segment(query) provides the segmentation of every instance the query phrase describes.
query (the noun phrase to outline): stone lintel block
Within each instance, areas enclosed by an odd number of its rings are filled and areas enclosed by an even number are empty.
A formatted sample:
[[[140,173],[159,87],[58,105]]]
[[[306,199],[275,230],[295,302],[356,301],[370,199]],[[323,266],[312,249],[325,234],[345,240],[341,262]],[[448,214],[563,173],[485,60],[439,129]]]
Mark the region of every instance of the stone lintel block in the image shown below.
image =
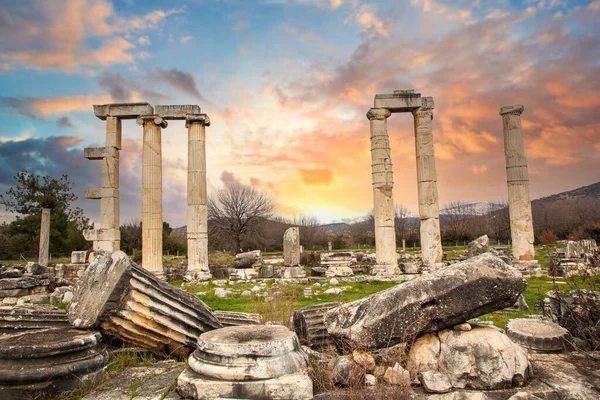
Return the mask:
[[[120,250],[120,240],[105,240],[101,241],[94,241],[93,244],[93,248],[94,252],[101,253],[112,253],[112,252]]]
[[[210,119],[207,114],[188,114],[185,119],[186,121],[186,127],[190,127],[190,124],[197,122],[204,124],[204,126],[210,126],[211,122],[210,123]]]
[[[91,229],[89,230],[83,230],[83,234],[86,240],[91,241],[120,241],[120,229]]]
[[[197,105],[156,105],[155,108],[155,114],[156,114],[167,120],[185,120],[188,113],[189,114],[200,114],[202,109]]]
[[[98,199],[112,197],[119,198],[119,189],[109,188],[88,188],[90,189],[85,189],[84,194],[85,199]]]
[[[501,107],[499,114],[501,115],[510,114],[516,114],[520,115],[524,110],[524,106],[520,104],[514,104],[516,105],[505,106]]]
[[[119,157],[118,149],[114,147],[99,147],[95,148],[84,148],[84,158],[91,160],[101,160],[107,157]]]
[[[94,113],[99,119],[104,120],[110,116],[122,119],[135,119],[140,116],[154,113],[153,107],[148,102],[142,102],[138,103],[116,103],[100,105],[93,105]]]
[[[435,108],[433,97],[423,97],[421,98],[422,102],[421,108],[430,110]]]
[[[136,123],[141,126],[142,126],[147,122],[152,122],[158,126],[162,128],[167,128],[168,124],[166,120],[159,115],[155,114],[151,115],[143,115],[139,116],[136,120]]]
[[[376,94],[374,101],[374,108],[383,108],[387,109],[391,112],[411,112],[416,109],[420,108],[423,104],[420,93],[415,93],[412,91],[403,90],[401,91],[395,91],[391,94]]]

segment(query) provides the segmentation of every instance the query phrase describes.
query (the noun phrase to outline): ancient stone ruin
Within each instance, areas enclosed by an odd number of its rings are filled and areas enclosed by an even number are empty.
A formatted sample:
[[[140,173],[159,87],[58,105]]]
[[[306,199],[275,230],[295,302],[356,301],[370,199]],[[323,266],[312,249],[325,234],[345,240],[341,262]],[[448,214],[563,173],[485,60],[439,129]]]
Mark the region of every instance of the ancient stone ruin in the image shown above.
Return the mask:
[[[163,213],[162,206],[162,129],[167,128],[169,120],[185,120],[188,131],[188,202],[187,208],[188,280],[205,280],[211,277],[208,265],[207,211],[206,184],[205,127],[211,125],[207,114],[202,114],[198,105],[156,106],[156,111],[149,103],[117,103],[102,105],[94,105],[94,113],[100,119],[106,121],[106,147],[96,148],[86,148],[84,154],[87,159],[102,161],[102,187],[85,191],[85,198],[101,200],[101,218],[97,229],[86,231],[85,238],[93,242],[94,251],[114,252],[120,249],[119,166],[119,152],[121,148],[121,121],[128,119],[135,119],[138,125],[143,126],[142,171],[142,266],[163,279],[162,250]]]
[[[372,172],[377,263],[373,273],[391,275],[398,274],[394,220],[393,187],[393,175],[389,137],[387,131],[387,119],[392,113],[409,112],[413,114],[414,119],[419,207],[419,214],[421,222],[421,238],[422,260],[425,265],[432,267],[442,262],[442,251],[439,218],[439,207],[432,128],[434,102],[432,97],[423,97],[412,90],[397,90],[390,94],[376,94],[373,108],[366,114],[370,122],[371,140]]]

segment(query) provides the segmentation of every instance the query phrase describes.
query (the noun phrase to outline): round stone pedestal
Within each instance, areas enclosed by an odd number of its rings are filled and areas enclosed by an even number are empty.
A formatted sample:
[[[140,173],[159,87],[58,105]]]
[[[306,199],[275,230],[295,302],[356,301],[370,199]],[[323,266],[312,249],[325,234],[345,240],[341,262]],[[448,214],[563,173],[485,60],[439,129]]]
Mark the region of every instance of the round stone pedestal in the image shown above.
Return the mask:
[[[189,366],[178,378],[178,391],[183,397],[197,399],[228,398],[263,399],[312,399],[312,382],[304,370],[307,365],[307,355],[302,351],[296,334],[283,326],[271,325],[241,325],[214,330],[200,335],[197,350],[189,356]]]
[[[104,344],[101,344],[100,332],[66,328],[42,329],[0,336],[0,398],[4,400],[23,399],[42,399],[51,398],[64,391],[83,386],[96,381],[101,377],[103,369],[108,362],[108,354]]]
[[[18,306],[6,306],[0,307],[0,333],[15,333],[33,329],[41,329],[69,327],[68,320],[65,311],[56,309],[52,305],[32,304]]]
[[[549,320],[533,319],[513,319],[508,322],[506,328],[506,333],[509,338],[516,343],[530,350],[541,352],[563,352],[568,346],[569,332],[561,326]]]

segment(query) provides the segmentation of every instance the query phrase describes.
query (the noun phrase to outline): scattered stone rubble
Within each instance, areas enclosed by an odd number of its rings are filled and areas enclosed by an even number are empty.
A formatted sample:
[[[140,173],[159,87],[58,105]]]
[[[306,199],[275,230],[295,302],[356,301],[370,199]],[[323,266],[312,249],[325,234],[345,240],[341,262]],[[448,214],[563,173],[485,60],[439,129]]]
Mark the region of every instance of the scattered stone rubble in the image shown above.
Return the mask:
[[[567,241],[565,247],[556,248],[551,264],[550,273],[559,276],[564,276],[568,277],[574,275],[596,275],[600,274],[599,270],[593,270],[592,263],[594,256],[598,251],[598,247],[595,240],[591,239],[576,241]]]

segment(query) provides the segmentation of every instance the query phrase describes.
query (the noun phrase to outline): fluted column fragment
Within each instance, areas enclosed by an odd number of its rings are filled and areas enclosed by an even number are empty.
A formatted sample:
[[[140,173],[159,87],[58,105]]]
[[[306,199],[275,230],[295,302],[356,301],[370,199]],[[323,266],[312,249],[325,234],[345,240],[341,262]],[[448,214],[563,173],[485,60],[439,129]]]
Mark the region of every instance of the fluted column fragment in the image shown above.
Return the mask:
[[[186,280],[207,280],[211,278],[208,262],[208,240],[207,217],[207,191],[206,172],[205,127],[210,125],[210,120],[206,114],[187,114],[186,119],[186,125],[188,129],[188,170],[187,193],[187,220],[188,268]]]
[[[524,151],[521,122],[521,115],[524,110],[522,105],[503,106],[500,111],[503,122],[504,140],[507,176],[509,209],[511,229],[513,259],[519,261],[529,261],[534,260],[534,238],[527,163]]]
[[[164,274],[162,262],[163,233],[162,202],[162,161],[161,128],[167,128],[167,122],[156,114],[137,117],[137,124],[143,126],[142,171],[142,267],[153,273],[160,278],[164,278]]]
[[[195,348],[198,335],[223,326],[207,306],[196,297],[159,279],[155,275],[131,262],[121,250],[110,255],[104,254],[100,256],[91,264],[75,287],[74,296],[67,309],[67,315],[71,324],[78,328],[99,327],[102,333],[162,355],[186,356]]]
[[[398,272],[395,237],[394,221],[393,188],[393,175],[391,153],[387,128],[387,119],[391,114],[389,110],[381,108],[371,108],[367,114],[370,124],[370,132],[372,167],[372,181],[373,187],[374,209],[376,252],[377,265],[374,270],[376,273],[393,274]]]
[[[441,240],[439,216],[439,204],[432,128],[433,110],[434,106],[432,97],[424,97],[423,106],[413,112],[414,120],[418,190],[421,245],[423,264],[430,266],[442,262],[443,254]]]

